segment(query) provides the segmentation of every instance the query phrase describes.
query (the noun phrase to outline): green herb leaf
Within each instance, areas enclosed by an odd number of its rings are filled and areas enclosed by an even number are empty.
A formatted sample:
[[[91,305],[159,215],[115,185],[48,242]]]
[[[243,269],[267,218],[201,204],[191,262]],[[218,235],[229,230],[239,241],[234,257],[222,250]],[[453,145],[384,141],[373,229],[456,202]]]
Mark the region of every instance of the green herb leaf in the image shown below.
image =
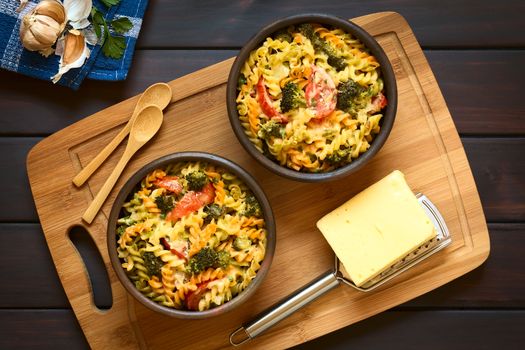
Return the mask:
[[[109,8],[109,7],[119,4],[121,0],[100,0],[105,6]]]
[[[112,36],[108,33],[106,36],[106,39],[103,45],[102,50],[105,56],[110,57],[115,59],[119,59],[123,56],[126,46],[126,41],[124,37]]]
[[[91,13],[91,16],[94,30],[102,45],[102,51],[105,56],[116,59],[122,58],[126,47],[126,40],[124,37],[112,35],[109,29],[109,25],[115,33],[123,34],[130,30],[133,26],[132,22],[127,17],[122,17],[112,21],[108,24],[105,19],[103,13],[93,6]],[[102,3],[108,7],[118,4],[122,0],[101,0]],[[104,31],[102,33],[102,26]]]
[[[120,34],[123,34],[129,31],[133,26],[132,22],[126,17],[122,17],[112,21],[110,25],[114,31]]]
[[[94,7],[93,6],[91,13],[92,20],[93,24],[102,25],[104,24],[105,20],[102,13],[99,11]]]
[[[101,39],[102,33],[101,26],[105,25],[105,20],[102,13],[99,11],[94,7],[92,7],[91,14],[91,21],[93,25],[94,30],[98,38]]]

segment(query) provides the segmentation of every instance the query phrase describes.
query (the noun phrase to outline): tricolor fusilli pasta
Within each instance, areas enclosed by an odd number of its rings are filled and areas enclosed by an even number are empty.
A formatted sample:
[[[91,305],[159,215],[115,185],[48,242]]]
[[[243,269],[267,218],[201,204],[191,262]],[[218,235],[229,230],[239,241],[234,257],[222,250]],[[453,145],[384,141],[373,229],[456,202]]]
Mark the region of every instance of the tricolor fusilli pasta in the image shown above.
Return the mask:
[[[330,171],[347,164],[367,150],[380,129],[381,114],[387,103],[378,61],[358,39],[338,28],[332,28],[311,23],[306,23],[289,27],[267,38],[261,46],[251,52],[241,69],[236,100],[239,118],[247,136],[259,151],[281,165],[301,172],[323,172]]]
[[[167,307],[203,311],[229,301],[247,287],[255,277],[266,252],[267,233],[259,202],[246,185],[233,174],[213,165],[199,162],[182,162],[152,171],[141,182],[123,205],[124,214],[117,220],[117,251],[123,268],[138,290],[151,299]]]

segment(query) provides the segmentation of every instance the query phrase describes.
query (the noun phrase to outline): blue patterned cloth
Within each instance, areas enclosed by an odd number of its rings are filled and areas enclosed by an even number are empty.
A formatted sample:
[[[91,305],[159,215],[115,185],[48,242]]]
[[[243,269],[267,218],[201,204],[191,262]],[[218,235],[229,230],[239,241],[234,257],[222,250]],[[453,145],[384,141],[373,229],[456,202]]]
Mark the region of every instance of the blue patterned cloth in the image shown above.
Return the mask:
[[[125,35],[127,47],[122,59],[117,60],[104,56],[99,45],[94,46],[88,45],[91,50],[90,56],[82,67],[74,69],[63,75],[58,84],[64,85],[76,90],[85,78],[100,80],[125,80],[131,64],[134,49],[148,0],[122,0],[119,5],[111,7],[109,11],[99,1],[94,0],[93,5],[106,14],[105,17],[108,22],[123,16],[128,17],[133,24],[133,28]],[[20,25],[23,17],[37,5],[38,0],[30,0],[20,13],[15,12],[19,5],[19,0],[0,0],[0,67],[5,69],[45,80],[51,81],[51,77],[57,73],[60,56],[53,55],[46,58],[36,52],[31,52],[23,48],[19,36]]]

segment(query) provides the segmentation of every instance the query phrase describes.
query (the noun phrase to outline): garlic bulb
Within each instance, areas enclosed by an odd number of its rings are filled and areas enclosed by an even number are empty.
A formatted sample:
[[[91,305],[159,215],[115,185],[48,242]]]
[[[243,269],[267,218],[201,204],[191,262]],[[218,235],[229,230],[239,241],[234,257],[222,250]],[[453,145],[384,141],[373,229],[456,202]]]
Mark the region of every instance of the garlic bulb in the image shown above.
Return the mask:
[[[53,52],[52,47],[64,29],[66,24],[66,14],[63,6],[59,1],[53,0],[43,0],[28,14],[23,19],[20,29],[20,36],[23,46],[30,51],[38,51],[46,57]]]
[[[87,27],[90,23],[88,20],[92,7],[92,0],[64,0],[64,5],[65,11],[67,15],[67,19],[72,27],[75,29],[82,29]]]
[[[59,81],[63,74],[67,73],[70,69],[81,67],[90,54],[90,51],[86,44],[86,41],[83,33],[78,30],[72,29],[59,39],[57,43],[56,54],[61,56],[58,73],[52,77],[53,84]]]

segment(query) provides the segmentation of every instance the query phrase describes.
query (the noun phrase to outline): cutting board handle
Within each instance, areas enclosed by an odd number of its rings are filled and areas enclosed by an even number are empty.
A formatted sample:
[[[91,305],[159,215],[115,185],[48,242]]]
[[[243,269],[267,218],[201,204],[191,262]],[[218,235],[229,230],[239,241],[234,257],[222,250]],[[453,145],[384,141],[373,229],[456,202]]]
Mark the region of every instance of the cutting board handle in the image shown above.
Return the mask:
[[[69,238],[78,252],[83,263],[87,270],[88,277],[91,283],[91,291],[94,303],[99,310],[106,310],[111,308],[113,300],[110,285],[108,273],[102,257],[97,246],[91,236],[86,230],[85,228],[79,225],[74,225],[69,231]]]
[[[90,237],[94,243],[103,262],[110,284],[112,300],[112,306],[106,310],[100,309],[95,305],[92,284],[86,264],[80,252],[69,237],[64,240],[68,243],[60,247],[69,258],[65,261],[55,261],[59,272],[66,272],[67,277],[74,276],[74,283],[63,283],[64,288],[79,321],[91,346],[95,348],[105,349],[110,348],[119,348],[123,346],[122,340],[127,339],[125,348],[139,349],[142,342],[138,339],[139,337],[133,326],[134,320],[130,319],[130,314],[128,306],[128,294],[120,284],[111,266],[106,243],[106,228],[100,215],[91,226],[87,227],[81,224],[72,226],[68,232],[77,227],[83,229]],[[108,332],[108,328],[117,329],[119,334]],[[72,273],[66,271],[77,271]]]

